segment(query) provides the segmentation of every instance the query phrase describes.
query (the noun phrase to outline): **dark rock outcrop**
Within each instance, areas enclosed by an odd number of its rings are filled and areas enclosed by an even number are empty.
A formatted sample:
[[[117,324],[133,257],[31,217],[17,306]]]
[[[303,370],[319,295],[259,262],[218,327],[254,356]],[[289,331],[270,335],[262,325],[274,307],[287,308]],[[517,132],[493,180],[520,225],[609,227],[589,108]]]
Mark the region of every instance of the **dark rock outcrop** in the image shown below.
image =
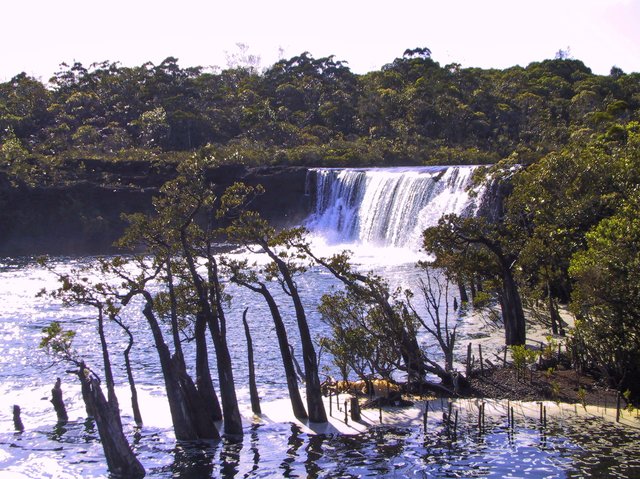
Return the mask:
[[[56,181],[48,185],[32,186],[22,183],[13,185],[4,173],[0,172],[0,256],[51,254],[107,254],[115,252],[112,244],[124,231],[127,223],[121,219],[122,213],[149,212],[152,208],[152,199],[163,183],[175,176],[175,168],[165,164],[157,165],[144,161],[108,162],[96,160],[84,160],[80,162],[67,161],[61,167],[64,172],[64,181]],[[306,168],[286,167],[260,167],[250,168],[240,165],[227,165],[212,169],[208,174],[217,186],[220,194],[228,186],[238,181],[253,185],[262,184],[266,192],[252,206],[276,226],[288,226],[300,223],[307,216],[308,208],[305,193]]]

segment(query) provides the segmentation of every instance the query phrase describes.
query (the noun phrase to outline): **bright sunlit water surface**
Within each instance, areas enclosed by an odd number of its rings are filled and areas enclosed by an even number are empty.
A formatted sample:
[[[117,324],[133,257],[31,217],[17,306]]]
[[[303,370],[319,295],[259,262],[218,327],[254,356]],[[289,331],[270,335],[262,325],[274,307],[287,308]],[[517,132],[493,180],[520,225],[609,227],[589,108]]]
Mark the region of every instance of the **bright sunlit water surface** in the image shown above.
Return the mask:
[[[162,374],[140,303],[130,304],[123,316],[136,338],[132,359],[144,424],[140,430],[134,427],[122,356],[128,338],[112,323],[107,327],[125,433],[151,478],[384,477],[448,478],[455,477],[527,478],[640,477],[640,434],[599,419],[551,415],[544,430],[529,422],[511,431],[503,418],[489,418],[484,434],[479,434],[474,419],[461,416],[456,437],[448,435],[440,413],[431,415],[428,429],[382,425],[359,435],[314,435],[293,424],[252,418],[248,391],[245,337],[241,320],[243,310],[249,306],[248,321],[252,329],[258,386],[263,404],[288,397],[271,317],[261,297],[227,284],[233,298],[228,311],[228,337],[241,409],[246,425],[242,443],[176,443],[163,390]],[[50,298],[36,296],[41,289],[56,289],[57,277],[28,258],[0,259],[0,478],[88,478],[108,476],[95,424],[86,418],[77,379],[66,371],[70,366],[52,363],[39,347],[43,328],[55,320],[76,331],[75,345],[87,363],[100,371],[101,359],[96,332],[95,312],[89,308],[66,308]],[[411,287],[421,274],[414,262],[425,257],[419,250],[419,229],[435,222],[442,213],[476,208],[463,186],[472,170],[446,171],[442,168],[408,171],[408,178],[401,178],[398,170],[383,172],[360,170],[343,173],[333,170],[319,172],[316,210],[310,222],[315,253],[325,256],[348,247],[354,254],[354,262],[363,272],[372,269],[386,277],[392,286]],[[297,278],[314,339],[329,333],[316,308],[321,295],[339,285],[329,273],[315,266]],[[460,360],[470,338],[494,334],[488,324],[471,315],[458,317]],[[56,425],[56,416],[49,399],[56,378],[60,376],[70,421],[63,426]],[[297,327],[288,298],[273,284],[271,290],[282,305],[290,341],[300,359]],[[57,273],[95,265],[96,257],[57,257],[49,263]],[[407,235],[389,234],[377,221],[401,222],[405,218],[413,227]],[[12,405],[20,405],[25,432],[14,432]],[[383,208],[372,201],[392,202],[395,206],[384,214],[371,215],[374,209]],[[325,352],[320,357],[322,371],[336,375]],[[237,256],[264,263],[264,255],[235,252]],[[426,206],[431,200],[445,206],[433,217]],[[439,354],[426,335],[419,337],[431,355]],[[193,347],[186,345],[187,364],[193,364]],[[406,185],[422,193],[407,196]],[[216,379],[214,355],[210,354],[212,373]],[[393,214],[398,208],[406,213],[398,218]],[[398,225],[406,233],[409,226]]]

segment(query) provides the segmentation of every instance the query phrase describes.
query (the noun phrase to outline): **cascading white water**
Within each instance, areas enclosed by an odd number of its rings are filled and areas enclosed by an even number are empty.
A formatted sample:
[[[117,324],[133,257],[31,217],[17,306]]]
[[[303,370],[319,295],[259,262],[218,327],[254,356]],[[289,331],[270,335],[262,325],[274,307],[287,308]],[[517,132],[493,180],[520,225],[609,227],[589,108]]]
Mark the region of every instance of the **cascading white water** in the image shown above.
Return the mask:
[[[315,234],[323,235],[329,242],[358,242],[380,246],[406,247],[414,250],[420,248],[421,234],[425,228],[435,225],[440,218],[447,213],[472,214],[477,208],[483,192],[478,190],[474,196],[468,190],[475,166],[453,166],[447,167],[381,168],[351,169],[313,169],[310,174],[315,175],[315,191],[310,192],[315,198],[315,210],[306,225]]]

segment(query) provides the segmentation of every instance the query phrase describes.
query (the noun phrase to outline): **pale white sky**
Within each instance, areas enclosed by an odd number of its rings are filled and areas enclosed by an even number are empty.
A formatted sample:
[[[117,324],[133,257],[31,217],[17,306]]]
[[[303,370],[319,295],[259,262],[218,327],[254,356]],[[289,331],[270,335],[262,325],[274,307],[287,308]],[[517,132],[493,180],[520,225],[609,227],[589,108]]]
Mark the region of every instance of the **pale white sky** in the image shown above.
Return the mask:
[[[126,66],[136,66],[148,61],[158,64],[168,56],[178,57],[180,66],[226,66],[226,55],[237,51],[236,43],[248,44],[250,53],[261,55],[263,68],[273,64],[282,52],[285,59],[306,51],[316,58],[332,55],[347,62],[354,73],[375,70],[401,56],[406,48],[429,47],[433,58],[442,65],[456,61],[464,67],[503,68],[553,58],[558,50],[569,48],[572,57],[581,60],[596,73],[607,74],[613,64],[628,72],[640,72],[640,0],[325,0],[321,1],[287,0],[108,0],[12,0],[3,4],[0,32],[0,81],[6,81],[22,71],[45,81],[57,71],[61,62],[81,61],[85,66],[102,60],[119,61]]]

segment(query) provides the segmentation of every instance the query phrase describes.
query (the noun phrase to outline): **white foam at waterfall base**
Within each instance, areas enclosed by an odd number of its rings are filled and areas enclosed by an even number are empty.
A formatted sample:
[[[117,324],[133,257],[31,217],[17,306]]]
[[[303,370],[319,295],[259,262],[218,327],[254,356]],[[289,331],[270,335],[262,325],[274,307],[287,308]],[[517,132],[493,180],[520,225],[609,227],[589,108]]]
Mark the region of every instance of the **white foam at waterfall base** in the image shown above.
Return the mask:
[[[353,265],[360,268],[365,271],[370,269],[382,267],[383,268],[396,265],[414,264],[421,260],[425,260],[430,257],[422,251],[408,247],[403,247],[381,246],[371,243],[358,241],[350,242],[339,242],[333,241],[322,234],[318,234],[312,232],[309,237],[311,244],[311,248],[315,255],[319,257],[328,257],[348,250],[351,254],[351,261]]]
[[[422,233],[427,227],[435,225],[444,214],[475,214],[482,197],[483,189],[477,189],[475,195],[470,195],[471,177],[476,166],[453,166],[447,167],[384,168],[356,169],[315,169],[310,173],[315,175],[315,190],[309,193],[314,195],[315,210],[306,223],[307,228],[317,237],[322,237],[327,245],[350,245],[349,249],[366,258],[369,249],[378,259],[395,258],[403,260],[420,249]],[[398,250],[392,252],[389,247]]]

